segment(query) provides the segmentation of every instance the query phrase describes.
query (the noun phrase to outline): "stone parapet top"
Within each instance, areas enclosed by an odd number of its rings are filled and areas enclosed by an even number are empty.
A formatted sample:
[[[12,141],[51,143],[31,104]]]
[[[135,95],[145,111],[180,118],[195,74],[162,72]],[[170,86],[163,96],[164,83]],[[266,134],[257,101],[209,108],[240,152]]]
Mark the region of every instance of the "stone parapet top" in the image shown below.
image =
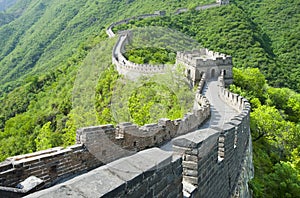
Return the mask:
[[[217,142],[217,139],[220,133],[220,132],[216,130],[211,128],[207,128],[207,129],[198,130],[194,132],[189,133],[173,139],[172,142],[174,146],[189,148],[199,148],[202,143],[203,145],[203,142],[207,141],[211,138],[215,139],[215,142],[213,143]]]
[[[167,152],[157,148],[147,149],[134,155],[120,159],[84,174],[70,180],[62,184],[59,184],[53,187],[26,196],[27,198],[40,197],[38,198],[63,197],[69,196],[74,197],[90,197],[113,196],[120,192],[126,188],[133,186],[138,182],[142,182],[143,174],[149,171],[155,171],[170,165],[175,161],[181,159],[176,155],[173,159],[172,152]]]

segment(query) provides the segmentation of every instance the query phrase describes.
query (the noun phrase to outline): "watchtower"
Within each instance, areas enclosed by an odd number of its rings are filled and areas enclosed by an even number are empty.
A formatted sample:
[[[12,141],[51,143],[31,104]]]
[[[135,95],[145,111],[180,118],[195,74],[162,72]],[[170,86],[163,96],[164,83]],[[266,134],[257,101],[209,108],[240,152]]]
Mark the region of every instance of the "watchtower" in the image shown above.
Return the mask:
[[[221,53],[211,51],[205,48],[201,48],[203,49],[198,50],[179,52],[177,52],[176,65],[180,64],[185,66],[185,73],[186,77],[190,80],[193,85],[200,81],[202,74],[206,74],[206,80],[215,79],[223,72],[224,74],[226,83],[232,83],[232,57]]]

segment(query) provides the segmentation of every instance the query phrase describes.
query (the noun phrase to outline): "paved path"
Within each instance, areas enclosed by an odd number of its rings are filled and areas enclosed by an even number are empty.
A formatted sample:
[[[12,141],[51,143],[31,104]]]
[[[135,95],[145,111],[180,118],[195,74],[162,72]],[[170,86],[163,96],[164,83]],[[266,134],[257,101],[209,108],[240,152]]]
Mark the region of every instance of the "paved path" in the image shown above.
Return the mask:
[[[218,95],[218,82],[216,78],[215,80],[207,81],[204,88],[202,94],[206,96],[210,103],[211,109],[211,115],[208,121],[207,121],[198,129],[218,128],[222,128],[223,125],[236,115],[238,115],[238,112],[234,109],[225,103]],[[160,147],[163,150],[168,151],[172,151],[172,142],[170,141],[164,145]]]
[[[238,115],[238,112],[222,100],[218,95],[218,82],[217,80],[213,80],[206,83],[205,88],[204,88],[202,93],[206,96],[210,103],[211,107],[211,116],[210,118],[200,129],[210,128],[214,127],[218,127],[220,128],[227,122],[236,115]]]

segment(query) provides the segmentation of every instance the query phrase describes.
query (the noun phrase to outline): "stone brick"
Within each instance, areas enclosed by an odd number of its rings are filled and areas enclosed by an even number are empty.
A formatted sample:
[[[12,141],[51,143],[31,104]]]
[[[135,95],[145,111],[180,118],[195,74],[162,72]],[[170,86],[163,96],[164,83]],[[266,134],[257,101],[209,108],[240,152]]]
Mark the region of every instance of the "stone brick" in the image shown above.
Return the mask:
[[[183,169],[187,169],[196,170],[198,169],[198,164],[194,162],[188,161],[183,161]]]
[[[183,177],[183,181],[190,183],[194,185],[198,185],[198,178],[197,177],[187,176],[184,175]]]

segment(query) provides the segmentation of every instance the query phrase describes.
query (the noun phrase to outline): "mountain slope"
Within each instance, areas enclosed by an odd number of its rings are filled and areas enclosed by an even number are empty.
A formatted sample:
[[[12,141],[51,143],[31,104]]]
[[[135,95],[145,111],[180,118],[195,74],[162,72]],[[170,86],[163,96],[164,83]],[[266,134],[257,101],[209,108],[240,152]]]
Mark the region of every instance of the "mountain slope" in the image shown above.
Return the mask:
[[[286,0],[288,1],[280,0],[273,1],[273,0],[254,1],[248,0],[234,0],[235,3],[251,16],[252,20],[260,27],[263,35],[269,40],[270,48],[274,54],[277,63],[264,68],[267,78],[273,80],[272,85],[280,87],[288,87],[296,91],[300,92],[300,38],[300,1]]]
[[[72,54],[72,50],[77,48],[81,42],[85,40],[92,35],[97,35],[106,26],[116,20],[142,13],[150,13],[163,8],[173,12],[176,7],[186,7],[192,3],[199,3],[195,0],[191,0],[179,3],[173,0],[162,2],[158,1],[113,1],[109,0],[101,1],[81,0],[77,1],[55,0],[32,0],[22,15],[6,25],[0,27],[0,85],[0,96],[10,91],[20,84],[30,75],[37,74],[43,71],[56,68],[59,64]]]
[[[0,0],[0,11],[6,10],[7,9],[16,3],[17,0]]]
[[[65,122],[70,118],[69,113],[72,107],[71,99],[72,87],[78,67],[87,54],[97,43],[106,37],[104,30],[109,24],[115,21],[139,14],[152,13],[156,10],[164,9],[171,13],[180,7],[187,7],[191,5],[198,5],[199,1],[191,0],[182,2],[175,0],[162,1],[144,0],[129,1],[125,0],[121,1],[109,0],[100,1],[84,0],[75,1],[61,0],[29,0],[18,2],[13,8],[17,10],[22,8],[22,14],[10,22],[0,27],[0,98],[1,103],[0,114],[0,130],[5,131],[0,136],[1,140],[11,138],[9,145],[15,145],[16,149],[6,146],[8,141],[3,142],[2,160],[6,156],[29,152],[36,149],[34,140],[44,124],[51,121],[51,130],[58,133],[54,146],[62,144],[63,129],[67,127]],[[23,139],[17,142],[16,137]]]

